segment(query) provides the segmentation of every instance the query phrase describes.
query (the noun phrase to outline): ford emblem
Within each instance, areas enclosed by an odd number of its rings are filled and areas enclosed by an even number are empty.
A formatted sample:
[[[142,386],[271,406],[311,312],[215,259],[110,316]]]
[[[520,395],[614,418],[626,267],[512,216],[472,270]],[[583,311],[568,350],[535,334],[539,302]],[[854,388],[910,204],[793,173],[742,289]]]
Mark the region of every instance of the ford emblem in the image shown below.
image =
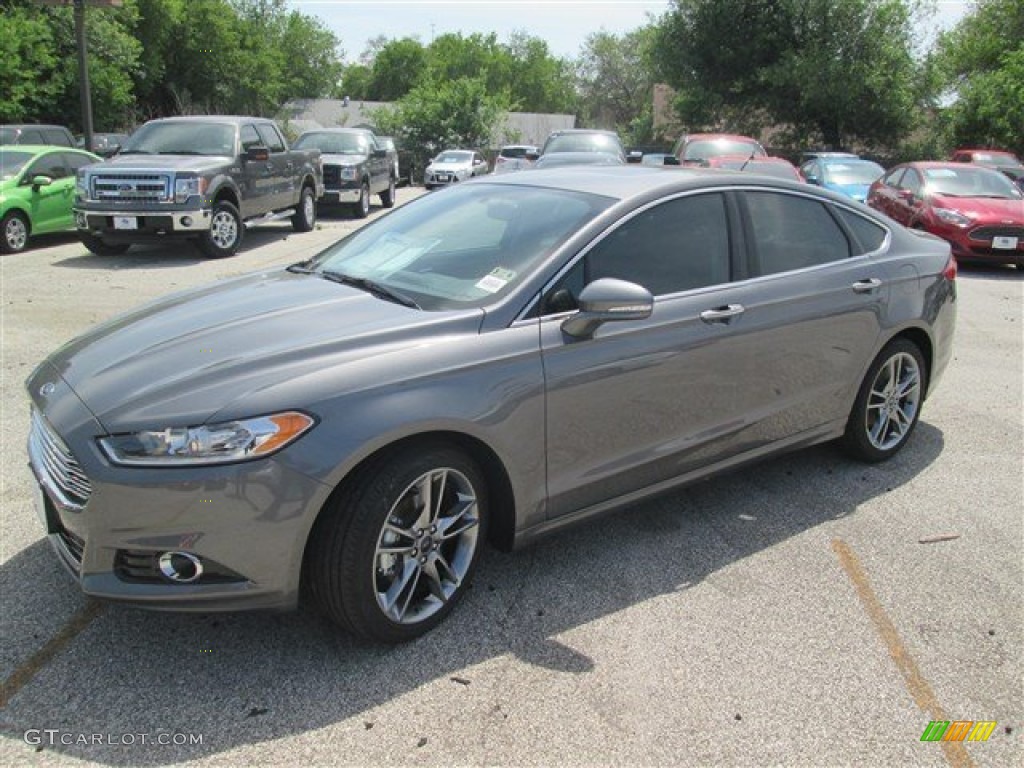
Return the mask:
[[[125,183],[118,186],[118,191],[125,192],[132,191],[134,187],[130,184]]]
[[[46,397],[52,395],[56,390],[55,384],[51,382],[47,382],[40,387],[39,392],[40,396]]]

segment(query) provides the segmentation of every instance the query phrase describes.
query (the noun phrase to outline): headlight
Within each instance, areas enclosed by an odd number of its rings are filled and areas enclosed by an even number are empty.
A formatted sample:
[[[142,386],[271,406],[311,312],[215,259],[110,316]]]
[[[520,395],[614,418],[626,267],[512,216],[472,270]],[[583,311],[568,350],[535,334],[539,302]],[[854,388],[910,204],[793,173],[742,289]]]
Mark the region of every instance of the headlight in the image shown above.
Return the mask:
[[[229,463],[265,457],[281,449],[297,439],[315,424],[314,418],[302,413],[292,411],[248,419],[194,427],[168,428],[161,430],[148,430],[102,438],[99,442],[108,458],[115,464],[130,466],[175,466]]]
[[[75,188],[76,196],[83,199],[87,198],[87,188],[86,179],[84,171],[78,171],[76,175],[76,184]]]
[[[357,177],[357,169],[353,166],[346,166],[340,168],[340,179],[347,181],[354,181]]]
[[[207,185],[207,179],[199,177],[177,177],[175,180],[175,203],[185,203],[189,197],[202,194],[206,191]]]
[[[933,208],[935,214],[941,221],[961,227],[968,227],[973,223],[972,219],[952,209]]]

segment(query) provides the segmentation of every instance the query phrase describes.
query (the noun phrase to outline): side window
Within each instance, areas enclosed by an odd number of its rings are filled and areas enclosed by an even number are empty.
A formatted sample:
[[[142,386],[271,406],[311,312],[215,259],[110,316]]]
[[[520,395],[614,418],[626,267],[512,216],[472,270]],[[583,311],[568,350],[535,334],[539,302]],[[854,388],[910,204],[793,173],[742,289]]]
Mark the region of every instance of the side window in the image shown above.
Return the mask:
[[[30,184],[33,177],[41,175],[47,176],[54,180],[64,178],[67,174],[67,170],[61,157],[61,153],[56,152],[36,159],[26,174],[23,180],[22,184]]]
[[[656,206],[634,217],[604,238],[585,257],[586,283],[608,276],[640,284],[657,296],[729,282],[729,232],[724,197],[719,193],[682,197]]]
[[[272,153],[285,151],[285,145],[276,127],[270,124],[265,123],[263,124],[257,124],[256,128],[265,145],[269,148]]]
[[[860,246],[854,249],[854,255],[858,255],[877,251],[882,245],[888,232],[882,227],[869,219],[844,208],[838,207],[834,209],[852,232]]]
[[[906,169],[902,167],[898,167],[890,172],[883,178],[883,183],[887,186],[893,188],[899,188],[899,182]]]
[[[19,138],[18,142],[21,144],[29,144],[44,145],[48,143],[40,130],[36,129],[25,129]]]
[[[902,187],[912,192],[915,196],[920,197],[922,192],[922,182],[918,172],[908,168],[901,182]]]
[[[250,148],[261,145],[261,139],[255,127],[251,124],[243,124],[240,130],[240,139],[243,152],[247,152]]]
[[[43,133],[46,139],[46,143],[61,146],[73,146],[69,140],[65,132],[57,129],[44,129]]]
[[[71,176],[75,176],[78,169],[96,162],[89,157],[82,155],[70,153],[62,153],[63,158],[69,168]]]
[[[850,245],[840,226],[821,202],[800,196],[770,192],[746,192],[745,198],[753,233],[754,243],[759,262],[759,274],[766,275],[806,268],[850,257]]]

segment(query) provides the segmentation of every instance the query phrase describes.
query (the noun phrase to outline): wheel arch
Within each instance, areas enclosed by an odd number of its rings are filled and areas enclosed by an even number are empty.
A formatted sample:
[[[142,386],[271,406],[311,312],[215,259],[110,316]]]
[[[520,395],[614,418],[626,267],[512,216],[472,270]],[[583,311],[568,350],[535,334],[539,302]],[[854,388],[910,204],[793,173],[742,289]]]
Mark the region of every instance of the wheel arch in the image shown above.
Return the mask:
[[[237,191],[227,185],[223,185],[217,190],[212,199],[212,204],[214,205],[220,202],[225,201],[232,203],[240,212],[240,201]]]
[[[0,215],[0,220],[4,219],[11,213],[17,214],[25,221],[28,236],[31,236],[33,231],[33,224],[31,214],[21,205],[14,203]]]
[[[931,386],[934,360],[934,351],[933,342],[929,334],[923,329],[916,327],[908,327],[898,332],[887,341],[887,345],[893,341],[902,338],[911,342],[920,350],[925,361],[926,373],[924,398],[927,398]]]

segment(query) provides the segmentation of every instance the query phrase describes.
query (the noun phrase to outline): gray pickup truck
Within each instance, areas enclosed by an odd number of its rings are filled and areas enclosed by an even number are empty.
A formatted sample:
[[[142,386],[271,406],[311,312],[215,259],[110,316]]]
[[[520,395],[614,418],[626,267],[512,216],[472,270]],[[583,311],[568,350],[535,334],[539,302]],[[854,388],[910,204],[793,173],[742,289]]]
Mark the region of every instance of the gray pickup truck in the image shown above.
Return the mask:
[[[207,257],[230,257],[240,248],[246,226],[289,217],[296,232],[313,230],[316,220],[316,201],[323,193],[322,161],[318,150],[290,150],[278,127],[270,120],[250,117],[207,116],[169,118],[149,121],[132,134],[115,157],[78,171],[74,210],[76,226],[82,243],[96,255],[116,255],[124,252],[133,244],[181,238],[192,240]]]
[[[383,207],[389,208],[394,206],[397,180],[397,153],[379,142],[371,130],[356,128],[323,128],[304,132],[295,141],[294,148],[318,149],[322,153],[325,191],[321,204],[348,204],[357,218],[364,218],[369,214],[371,194],[379,194]]]

